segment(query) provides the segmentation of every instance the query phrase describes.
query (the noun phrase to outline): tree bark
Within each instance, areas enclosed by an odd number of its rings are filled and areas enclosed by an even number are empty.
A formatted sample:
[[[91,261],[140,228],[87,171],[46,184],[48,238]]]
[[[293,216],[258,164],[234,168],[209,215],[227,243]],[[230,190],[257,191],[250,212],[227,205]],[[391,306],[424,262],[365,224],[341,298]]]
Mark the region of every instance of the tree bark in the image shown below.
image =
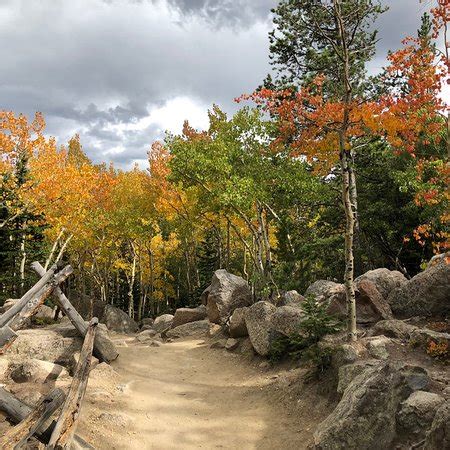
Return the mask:
[[[63,404],[65,396],[63,391],[60,389],[54,389],[40,401],[26,418],[13,428],[6,433],[2,439],[0,439],[0,448],[18,450],[22,448],[30,437],[39,430],[42,429],[46,422],[59,407]]]
[[[26,419],[32,411],[30,407],[17,398],[12,394],[2,387],[0,387],[0,409],[8,418],[11,422],[16,424]],[[56,423],[54,421],[47,427],[44,425],[37,429],[35,433],[35,437],[45,444],[47,444],[49,440]],[[75,436],[74,440],[81,448],[93,450],[95,449],[79,436]]]
[[[58,305],[74,326],[83,338],[86,336],[88,329],[88,325],[79,314],[58,286],[54,291]],[[94,355],[100,360],[109,363],[116,359],[119,355],[113,342],[106,336],[101,333],[96,333],[94,343]],[[33,268],[37,274],[41,276],[44,272],[44,269],[38,262],[33,264]]]
[[[88,330],[82,347],[79,361],[75,369],[74,377],[60,416],[52,433],[48,446],[48,450],[56,450],[69,449],[71,445],[74,434],[80,415],[80,411],[87,385],[91,365],[92,353],[98,319],[94,318],[90,321]]]

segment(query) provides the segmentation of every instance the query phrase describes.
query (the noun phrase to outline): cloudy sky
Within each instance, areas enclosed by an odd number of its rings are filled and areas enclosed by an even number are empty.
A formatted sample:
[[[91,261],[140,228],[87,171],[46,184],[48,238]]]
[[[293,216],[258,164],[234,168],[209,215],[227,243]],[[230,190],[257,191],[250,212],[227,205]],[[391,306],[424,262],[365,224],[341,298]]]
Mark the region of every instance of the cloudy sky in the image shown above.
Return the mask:
[[[271,27],[270,10],[277,0],[0,0],[0,40],[2,44],[0,71],[0,108],[31,115],[40,110],[46,118],[48,135],[55,136],[61,144],[75,133],[79,133],[86,152],[96,161],[113,161],[117,166],[128,167],[135,161],[142,162],[152,141],[164,137],[164,130],[179,132],[185,118],[198,128],[207,125],[207,109],[215,102],[231,113],[236,107],[232,99],[257,87],[269,71],[267,34]],[[372,62],[372,71],[382,67],[387,49],[399,48],[401,37],[415,32],[425,6],[417,0],[385,0],[391,9],[379,20],[380,36],[377,58]]]

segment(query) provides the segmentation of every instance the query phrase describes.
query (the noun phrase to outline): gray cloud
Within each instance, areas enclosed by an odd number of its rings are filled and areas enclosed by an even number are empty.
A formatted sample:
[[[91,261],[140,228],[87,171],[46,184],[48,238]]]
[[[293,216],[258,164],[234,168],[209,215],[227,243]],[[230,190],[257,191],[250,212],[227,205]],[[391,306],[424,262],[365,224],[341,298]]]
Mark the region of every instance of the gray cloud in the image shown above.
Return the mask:
[[[62,143],[77,131],[89,155],[97,161],[110,160],[122,165],[136,159],[144,159],[151,142],[163,136],[163,128],[166,124],[197,116],[215,102],[231,113],[236,109],[233,98],[258,86],[269,70],[267,34],[271,27],[269,10],[278,3],[274,0],[90,0],[54,1],[2,0],[0,4],[0,40],[8,44],[2,47],[2,63],[0,67],[0,107],[31,115],[40,110],[46,116],[48,133],[55,136]],[[423,6],[413,0],[393,0],[388,2],[392,8],[379,21],[380,31],[379,56],[372,65],[374,70],[383,65],[385,50],[399,47],[402,36],[415,32]],[[189,99],[183,102],[171,102],[178,98]],[[145,122],[151,113],[154,122]],[[167,112],[165,105],[171,105]]]

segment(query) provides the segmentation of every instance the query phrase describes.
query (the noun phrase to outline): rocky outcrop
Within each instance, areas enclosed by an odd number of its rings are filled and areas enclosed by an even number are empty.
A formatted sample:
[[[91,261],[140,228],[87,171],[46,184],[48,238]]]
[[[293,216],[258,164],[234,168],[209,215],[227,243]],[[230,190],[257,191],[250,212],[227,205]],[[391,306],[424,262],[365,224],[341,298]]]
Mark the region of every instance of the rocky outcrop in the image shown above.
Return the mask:
[[[229,273],[225,269],[220,269],[214,273],[211,284],[208,291],[206,308],[208,317],[211,322],[219,324],[225,324],[236,308],[248,306],[252,304],[252,297],[250,289],[247,282],[242,278]]]
[[[406,318],[418,315],[422,315],[426,316],[433,315],[444,317],[450,313],[450,264],[443,262],[440,264],[435,264],[415,276],[410,280],[391,292],[388,298],[389,303],[395,316],[402,318]]]
[[[196,337],[201,337],[207,335],[209,331],[209,324],[208,320],[200,320],[202,321],[191,322],[181,325],[175,328],[170,329],[165,333],[168,338],[173,338]]]
[[[172,328],[182,325],[186,323],[193,322],[205,319],[207,317],[206,308],[204,305],[202,305],[195,308],[180,308],[176,310],[174,315],[172,324]]]
[[[375,323],[380,320],[392,318],[392,313],[389,305],[376,288],[375,284],[368,280],[361,280],[355,287],[357,323],[362,324]],[[328,309],[328,313],[341,317],[346,317],[347,313],[347,308],[346,293],[344,285],[337,285],[324,294],[325,300],[329,304]]]
[[[157,317],[154,321],[153,325],[153,329],[157,331],[157,333],[162,333],[166,331],[171,328],[174,316],[170,314],[164,314],[162,315]]]
[[[137,332],[139,328],[136,322],[131,318],[122,310],[111,305],[107,305],[105,309],[102,322],[103,321],[109,329],[118,333],[125,333],[125,334]]]
[[[235,309],[229,320],[228,328],[230,336],[235,338],[238,337],[244,337],[248,336],[248,332],[245,320],[246,310],[247,312],[248,307],[239,308]]]
[[[271,318],[271,329],[278,333],[288,336],[299,332],[299,325],[301,321],[304,317],[304,313],[299,307],[295,306],[279,306],[274,312]]]
[[[305,297],[300,294],[295,290],[291,290],[283,293],[280,302],[276,305],[281,306],[288,306],[301,307],[301,303],[305,300]]]
[[[434,393],[423,391],[415,391],[401,404],[400,410],[397,416],[397,422],[404,432],[414,436],[415,440],[420,440],[425,437],[426,431],[430,429],[438,408],[445,402],[444,398]]]
[[[312,284],[308,287],[304,294],[304,298],[305,297],[313,296],[318,302],[324,299],[323,297],[327,297],[330,290],[340,285],[332,281],[326,280],[317,280]]]
[[[32,382],[39,383],[43,383],[61,378],[68,377],[69,375],[68,371],[62,366],[48,361],[44,361],[33,358],[17,363],[13,363],[10,367],[10,376],[13,381],[17,383]]]
[[[450,402],[446,401],[437,411],[425,441],[424,450],[438,450],[450,448]]]
[[[369,365],[353,378],[345,389],[341,400],[335,409],[318,427],[314,435],[316,449],[353,449],[357,450],[390,448],[396,436],[396,413],[401,402],[405,400],[412,392],[422,389],[427,386],[429,380],[425,370],[419,367],[379,361],[381,362]]]
[[[143,318],[140,323],[141,327],[148,327],[153,325],[154,321],[154,319],[149,317],[145,318]]]
[[[255,351],[262,356],[268,356],[273,338],[272,323],[272,317],[277,309],[275,306],[268,302],[264,301],[260,301],[249,307],[246,313],[245,320],[250,340]]]
[[[17,332],[18,336],[9,349],[7,354],[16,355],[20,358],[34,358],[60,364],[64,366],[68,366],[74,353],[80,350],[82,343],[82,339],[75,333],[68,336],[56,329],[49,329],[39,328],[37,329],[31,329],[21,330]]]
[[[385,300],[389,296],[390,292],[406,283],[407,279],[401,272],[397,271],[392,271],[388,269],[384,268],[379,268],[377,269],[371,270],[356,278],[354,283],[358,284],[363,280],[367,280],[372,282]]]
[[[371,331],[371,335],[381,335],[401,339],[407,341],[411,340],[415,344],[422,344],[426,345],[431,339],[437,343],[440,342],[446,342],[450,345],[450,333],[444,333],[431,330],[425,327],[419,327],[414,325],[408,324],[401,320],[395,319],[379,321]]]
[[[355,286],[356,303],[357,313],[357,323],[362,324],[375,323],[380,320],[392,318],[392,312],[388,303],[376,288],[375,284],[367,279],[361,279]],[[324,280],[319,280],[309,287],[305,293],[305,296],[314,295],[317,301],[328,304],[327,313],[345,318],[347,314],[346,290],[344,285]]]

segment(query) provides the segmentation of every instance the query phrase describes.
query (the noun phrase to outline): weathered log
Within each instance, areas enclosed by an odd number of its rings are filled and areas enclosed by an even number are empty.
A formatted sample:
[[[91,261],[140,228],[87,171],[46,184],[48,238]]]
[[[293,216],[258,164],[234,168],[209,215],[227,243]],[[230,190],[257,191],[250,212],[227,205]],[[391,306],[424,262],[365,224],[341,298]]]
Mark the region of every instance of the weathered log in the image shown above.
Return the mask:
[[[48,271],[41,275],[41,279],[28,291],[16,302],[16,304],[0,316],[0,327],[7,325],[10,320],[18,313],[19,313],[29,300],[35,296],[49,281],[54,275],[57,269],[57,265],[53,265]],[[31,267],[33,268],[36,263],[32,263]]]
[[[15,424],[19,423],[27,418],[30,414],[32,410],[30,407],[18,399],[12,394],[2,387],[0,387],[0,411],[4,412],[10,421]],[[37,429],[35,433],[35,437],[45,444],[47,444],[57,422],[53,421],[48,427],[44,425]],[[81,448],[86,449],[94,450],[94,448],[79,436],[75,436],[74,440]]]
[[[88,325],[72,305],[69,300],[58,286],[53,292],[56,298],[57,304],[63,312],[69,319],[73,325],[81,335],[84,338],[88,329]],[[113,342],[106,336],[98,332],[95,334],[94,349],[94,355],[100,360],[109,363],[117,358],[119,354]],[[44,268],[37,262],[32,265],[33,270],[42,277],[45,273]]]
[[[73,437],[80,415],[80,410],[85,393],[89,376],[94,341],[96,329],[98,322],[98,318],[93,318],[89,324],[85,339],[80,354],[80,358],[75,370],[72,383],[70,388],[60,416],[52,433],[48,446],[48,450],[60,450],[70,448]]]
[[[17,313],[13,319],[9,321],[8,325],[0,329],[0,354],[4,353],[11,345],[18,336],[14,332],[20,329],[31,316],[34,315],[45,300],[57,286],[65,280],[73,271],[70,264],[63,269],[52,277],[26,304],[19,313]]]
[[[0,448],[19,450],[35,432],[41,429],[56,410],[63,404],[65,396],[63,391],[60,389],[54,389],[40,401],[26,418],[13,428],[6,433],[0,440]]]

